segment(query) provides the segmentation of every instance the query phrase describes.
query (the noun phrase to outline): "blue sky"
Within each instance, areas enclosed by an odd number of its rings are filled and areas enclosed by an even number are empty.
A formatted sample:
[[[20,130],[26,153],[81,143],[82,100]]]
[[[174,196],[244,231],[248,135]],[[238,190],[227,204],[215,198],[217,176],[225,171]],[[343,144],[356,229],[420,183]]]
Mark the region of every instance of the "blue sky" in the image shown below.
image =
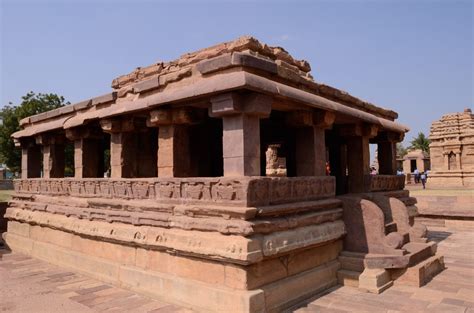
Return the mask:
[[[10,102],[19,103],[20,97],[29,91],[58,93],[72,103],[108,92],[113,78],[139,67],[161,60],[172,60],[184,53],[244,35],[252,35],[269,44],[282,46],[294,56],[308,60],[312,66],[312,73],[316,80],[337,87],[376,104],[399,112],[399,120],[413,129],[405,138],[410,139],[420,131],[428,133],[431,122],[445,113],[460,111],[473,105],[473,44],[473,1],[383,1],[174,1],[46,1],[0,0],[1,22],[0,107]]]

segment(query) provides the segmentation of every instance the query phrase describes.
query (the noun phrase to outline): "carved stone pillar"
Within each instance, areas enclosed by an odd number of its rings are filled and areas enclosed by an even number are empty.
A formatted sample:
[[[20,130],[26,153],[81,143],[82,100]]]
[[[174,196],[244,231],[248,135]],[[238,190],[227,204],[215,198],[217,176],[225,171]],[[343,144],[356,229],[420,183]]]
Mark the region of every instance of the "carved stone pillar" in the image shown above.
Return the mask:
[[[223,123],[223,150],[224,176],[261,176],[260,161],[260,118],[268,117],[271,111],[272,98],[268,96],[259,94],[242,95],[235,93],[228,93],[211,98],[212,105],[209,112],[210,116],[215,117],[222,117]]]
[[[199,122],[200,118],[199,113],[189,108],[177,108],[171,109],[161,109],[150,112],[150,117],[147,122],[147,126],[152,127],[158,127],[158,146],[157,161],[158,177],[187,177],[192,176],[190,142],[189,125]]]
[[[370,160],[369,139],[376,136],[378,129],[375,125],[356,125],[352,126],[341,128],[341,135],[347,137],[347,147],[348,187],[349,193],[357,193],[365,191],[366,184],[365,177],[370,174]]]
[[[34,142],[30,140],[23,140],[20,145],[22,149],[21,168],[21,179],[34,178],[39,178],[41,175],[41,147]]]
[[[42,145],[43,155],[43,178],[59,178],[64,177],[65,163],[65,152],[64,137],[60,135],[48,135],[44,134],[36,137],[36,144]]]
[[[78,128],[66,129],[66,137],[70,140],[74,142],[74,178],[86,178],[103,177],[104,171],[104,160],[103,149],[101,140],[103,135],[96,130],[90,128],[76,127]]]
[[[297,111],[289,113],[287,119],[287,123],[296,129],[296,172],[297,176],[326,176],[326,157],[325,134],[325,130],[331,127],[334,121],[335,117],[334,113],[328,112]]]
[[[379,173],[383,175],[395,175],[397,170],[396,157],[396,142],[402,141],[404,136],[403,134],[388,132],[383,132],[377,136],[376,140],[378,147],[378,153]]]

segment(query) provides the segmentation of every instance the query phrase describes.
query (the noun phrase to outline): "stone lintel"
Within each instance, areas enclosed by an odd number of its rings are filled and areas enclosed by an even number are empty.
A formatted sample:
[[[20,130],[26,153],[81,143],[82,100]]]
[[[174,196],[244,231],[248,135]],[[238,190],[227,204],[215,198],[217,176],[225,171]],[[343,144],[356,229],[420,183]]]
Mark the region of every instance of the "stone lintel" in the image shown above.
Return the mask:
[[[233,92],[215,96],[211,98],[211,106],[209,110],[209,115],[212,117],[218,117],[242,114],[250,115],[260,117],[268,117],[271,111],[273,100],[271,96],[257,93],[251,93],[246,95]]]

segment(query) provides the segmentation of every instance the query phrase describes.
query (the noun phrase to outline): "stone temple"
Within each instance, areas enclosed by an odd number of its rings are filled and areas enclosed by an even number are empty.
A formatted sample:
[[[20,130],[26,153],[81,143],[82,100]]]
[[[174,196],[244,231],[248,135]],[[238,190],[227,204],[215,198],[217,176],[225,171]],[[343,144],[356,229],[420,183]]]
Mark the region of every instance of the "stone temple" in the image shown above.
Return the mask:
[[[446,114],[438,121],[432,123],[430,135],[429,137],[431,141],[430,148],[430,153],[432,170],[429,176],[429,181],[430,185],[444,187],[444,186],[455,187],[474,187],[474,116],[471,109],[466,109],[463,113],[458,113]]]
[[[217,312],[272,312],[287,309],[339,283],[378,293],[396,283],[421,286],[444,268],[443,256],[436,254],[436,243],[426,241],[426,227],[414,223],[417,202],[404,188],[404,176],[396,176],[396,143],[402,140],[408,128],[395,122],[397,113],[373,105],[332,87],[313,81],[308,62],[295,59],[282,48],[268,46],[249,36],[187,54],[174,61],[143,67],[113,80],[110,93],[21,120],[22,129],[12,136],[22,151],[22,178],[14,182],[15,193],[6,214],[9,220],[4,239],[11,249],[85,273],[101,280],[199,310]],[[74,149],[74,177],[64,177],[65,147],[73,145]],[[369,143],[378,144],[379,175],[370,175]],[[110,175],[104,175],[110,165]]]

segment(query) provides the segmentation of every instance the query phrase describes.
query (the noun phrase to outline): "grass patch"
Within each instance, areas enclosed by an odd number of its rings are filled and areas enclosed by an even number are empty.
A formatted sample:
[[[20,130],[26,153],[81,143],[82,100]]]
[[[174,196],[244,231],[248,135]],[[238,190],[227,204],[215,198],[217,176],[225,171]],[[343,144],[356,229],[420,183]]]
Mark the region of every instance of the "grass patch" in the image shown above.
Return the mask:
[[[14,191],[12,190],[0,190],[0,202],[5,202],[10,200],[12,195]]]

